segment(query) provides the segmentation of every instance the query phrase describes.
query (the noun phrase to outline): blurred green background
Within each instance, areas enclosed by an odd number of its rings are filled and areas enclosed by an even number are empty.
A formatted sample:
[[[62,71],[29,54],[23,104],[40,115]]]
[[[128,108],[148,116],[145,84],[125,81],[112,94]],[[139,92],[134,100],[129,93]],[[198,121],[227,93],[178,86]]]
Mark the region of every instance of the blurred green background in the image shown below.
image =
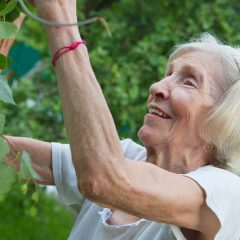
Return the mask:
[[[146,111],[146,103],[149,87],[153,82],[162,79],[168,56],[175,45],[187,41],[205,31],[213,33],[223,41],[237,46],[240,41],[240,2],[236,0],[221,0],[207,1],[199,0],[179,1],[171,0],[167,1],[151,0],[146,1],[138,0],[96,0],[92,1],[80,0],[78,6],[78,12],[79,20],[95,16],[105,17],[113,36],[110,39],[101,23],[95,23],[80,28],[82,36],[87,42],[93,68],[100,83],[116,123],[119,134],[121,138],[129,137],[137,141],[137,131],[141,125]],[[17,107],[11,106],[6,107],[2,110],[6,114],[7,120],[5,134],[20,136],[27,136],[47,141],[68,142],[63,125],[63,116],[57,91],[57,82],[52,69],[45,37],[41,25],[27,17],[18,35],[17,40],[10,53],[11,66],[8,74],[9,82],[12,88]],[[30,214],[28,200],[17,188],[12,190],[0,205],[0,240],[17,240],[66,239],[71,229],[74,220],[73,216],[54,200],[51,195],[47,194],[45,188],[41,189],[41,195],[36,214]]]

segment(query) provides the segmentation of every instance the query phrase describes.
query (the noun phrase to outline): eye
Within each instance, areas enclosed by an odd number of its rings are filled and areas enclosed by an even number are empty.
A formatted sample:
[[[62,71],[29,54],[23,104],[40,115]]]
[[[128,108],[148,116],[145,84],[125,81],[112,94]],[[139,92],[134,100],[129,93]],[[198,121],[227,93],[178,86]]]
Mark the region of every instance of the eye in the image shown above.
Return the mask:
[[[195,82],[193,78],[185,78],[183,82],[183,84],[188,86],[196,88],[197,87]]]

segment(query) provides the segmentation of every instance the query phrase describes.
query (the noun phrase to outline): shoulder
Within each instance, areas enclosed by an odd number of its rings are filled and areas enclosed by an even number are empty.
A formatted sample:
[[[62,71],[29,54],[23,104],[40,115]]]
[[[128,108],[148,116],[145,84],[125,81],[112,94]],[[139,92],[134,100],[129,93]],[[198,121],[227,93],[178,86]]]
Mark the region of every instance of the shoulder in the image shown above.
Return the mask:
[[[199,168],[196,170],[189,173],[185,174],[184,175],[193,179],[199,183],[201,186],[201,184],[205,186],[205,188],[211,190],[211,188],[215,188],[216,190],[220,190],[224,189],[228,187],[227,191],[232,191],[233,189],[236,194],[240,195],[240,177],[237,175],[229,171],[212,166],[206,166]]]
[[[238,203],[240,200],[240,177],[226,170],[211,166],[206,166],[189,173],[183,175],[191,178],[197,182],[204,190],[206,194],[206,201],[217,201],[221,203],[222,207],[229,207],[230,202],[234,203],[237,199]],[[239,210],[240,212],[240,205]]]
[[[206,204],[212,211],[217,217],[219,221],[221,226],[216,239],[237,239],[240,235],[239,223],[240,221],[240,204],[239,206],[240,198],[240,177],[226,170],[211,166],[205,166],[194,171],[183,175],[191,178],[204,190],[205,194],[205,200]]]

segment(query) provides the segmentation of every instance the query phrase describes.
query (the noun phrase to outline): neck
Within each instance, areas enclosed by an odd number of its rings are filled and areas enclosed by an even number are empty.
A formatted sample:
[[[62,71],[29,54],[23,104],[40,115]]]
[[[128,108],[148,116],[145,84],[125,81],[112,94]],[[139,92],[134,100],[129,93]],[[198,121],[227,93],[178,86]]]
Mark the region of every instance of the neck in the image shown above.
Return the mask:
[[[187,173],[207,164],[211,158],[211,154],[204,149],[204,144],[196,144],[196,146],[186,147],[186,146],[170,143],[161,145],[161,147],[157,146],[156,148],[152,147],[147,147],[147,161],[160,167],[168,171],[176,173]]]

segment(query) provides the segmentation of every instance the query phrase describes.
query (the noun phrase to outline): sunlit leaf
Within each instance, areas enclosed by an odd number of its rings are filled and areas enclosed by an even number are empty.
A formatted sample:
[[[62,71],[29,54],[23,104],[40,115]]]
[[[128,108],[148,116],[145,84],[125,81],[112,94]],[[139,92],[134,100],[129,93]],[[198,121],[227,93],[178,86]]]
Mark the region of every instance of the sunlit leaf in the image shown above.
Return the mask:
[[[37,208],[34,206],[33,206],[28,209],[28,213],[31,217],[35,217],[37,213]]]
[[[36,172],[33,170],[30,157],[28,153],[24,152],[23,151],[22,158],[20,166],[19,177],[22,179],[37,179],[39,178]]]
[[[7,144],[5,142],[1,136],[0,141],[0,162],[3,162],[4,157],[8,154],[9,150],[9,148]]]
[[[0,163],[0,194],[2,194],[6,193],[11,190],[13,184],[16,180],[16,171],[10,167],[3,163]]]
[[[32,197],[31,197],[34,202],[38,202],[39,200],[39,195],[38,191],[35,191],[32,195]]]
[[[15,38],[17,32],[17,28],[15,24],[8,22],[4,21],[0,21],[0,39],[10,39]]]
[[[0,78],[0,101],[4,101],[3,102],[15,105],[14,98],[13,100],[12,92],[6,80]]]
[[[20,187],[21,192],[25,195],[27,193],[28,189],[28,184],[26,183],[24,184]]]

